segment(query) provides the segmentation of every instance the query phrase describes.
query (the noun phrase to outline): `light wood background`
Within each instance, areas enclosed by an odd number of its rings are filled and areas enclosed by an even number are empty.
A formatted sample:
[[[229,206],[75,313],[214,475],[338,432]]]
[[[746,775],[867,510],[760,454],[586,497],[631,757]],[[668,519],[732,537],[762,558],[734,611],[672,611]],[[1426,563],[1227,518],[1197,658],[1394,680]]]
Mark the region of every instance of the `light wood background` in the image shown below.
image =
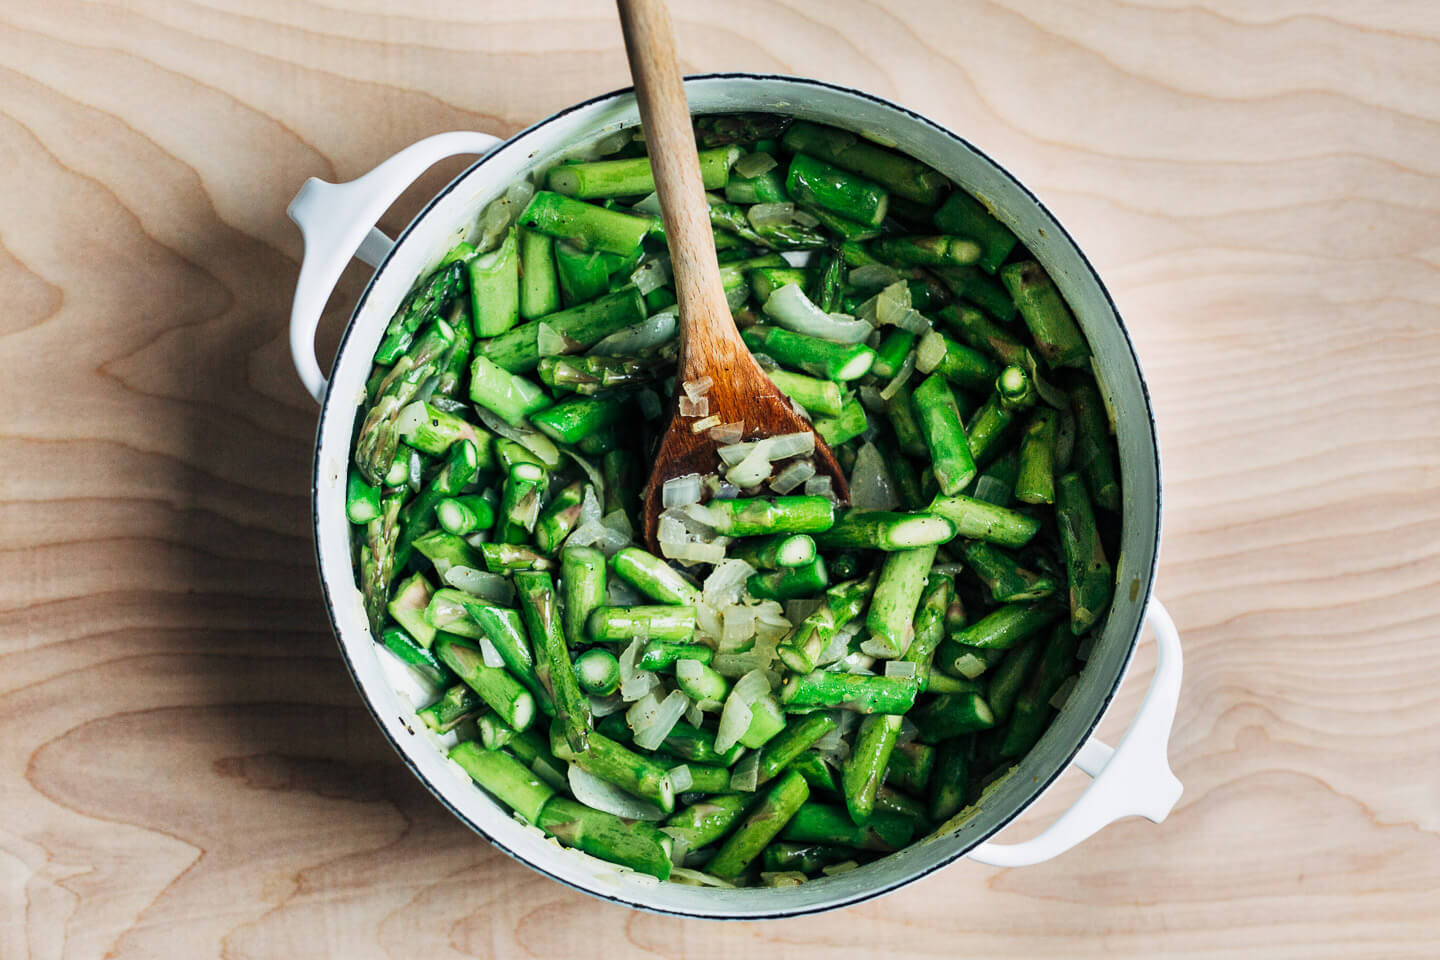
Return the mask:
[[[318,597],[308,529],[308,471],[316,411],[289,367],[285,321],[302,245],[283,208],[306,175],[348,180],[420,136],[460,127],[507,134],[571,102],[627,83],[614,12],[604,1],[2,0],[0,7],[0,448],[0,699],[0,958],[750,957],[1434,957],[1440,949],[1440,257],[1440,8],[1430,0],[1035,0],[940,2],[685,0],[674,5],[685,68],[781,71],[842,81],[898,100],[964,133],[1041,194],[1089,251],[1117,298],[1146,365],[1164,441],[1167,504],[1160,591],[1182,628],[1188,669],[1170,755],[1187,792],[1167,823],[1123,822],[1053,863],[1007,872],[964,863],[873,904],[794,922],[724,926],[637,914],[575,894],[499,856],[457,824],[405,771],[365,714],[339,662]],[[461,163],[429,175],[384,221],[393,232]],[[321,342],[331,349],[363,277],[357,267],[336,296]],[[1014,830],[1035,830],[1079,787],[1069,782]],[[1147,679],[1144,659],[1106,730],[1115,735]]]

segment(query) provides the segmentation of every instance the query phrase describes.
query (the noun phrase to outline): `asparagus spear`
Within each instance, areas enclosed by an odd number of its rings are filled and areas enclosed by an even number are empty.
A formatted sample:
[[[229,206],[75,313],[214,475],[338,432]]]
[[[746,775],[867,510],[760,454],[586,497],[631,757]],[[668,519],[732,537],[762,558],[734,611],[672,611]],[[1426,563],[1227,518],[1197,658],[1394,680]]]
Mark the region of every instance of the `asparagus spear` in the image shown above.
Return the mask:
[[[877,227],[883,223],[888,205],[888,192],[878,185],[809,155],[798,153],[792,158],[786,181],[787,192],[798,202],[816,206],[863,225]]]
[[[822,737],[838,727],[836,720],[826,712],[816,712],[788,723],[785,730],[767,743],[761,751],[756,782],[761,783],[769,781],[786,769],[790,763]]]
[[[815,671],[804,675],[786,677],[781,696],[783,706],[787,712],[800,712],[818,708],[838,707],[865,714],[905,714],[914,705],[919,685],[911,678]]]
[[[827,549],[875,549],[890,552],[944,543],[955,536],[954,526],[947,520],[937,515],[924,513],[902,513],[876,510],[850,509],[841,512],[833,527],[817,536],[818,544]]]
[[[1060,477],[1057,483],[1056,515],[1069,578],[1070,618],[1071,627],[1077,634],[1085,632],[1097,622],[1111,598],[1114,588],[1113,570],[1106,557],[1095,523],[1088,496],[1078,474],[1069,473]]]
[[[1062,607],[1052,597],[1028,603],[1012,603],[1000,606],[980,620],[950,633],[949,639],[956,644],[968,647],[1007,649],[1051,623],[1061,615]]]
[[[847,381],[857,379],[869,371],[875,359],[875,351],[864,344],[840,344],[793,332],[781,327],[757,324],[742,331],[742,339],[752,352],[767,355],[782,365],[793,367],[814,376],[837,381]]]
[[[548,555],[554,555],[578,523],[583,501],[586,481],[577,480],[555,494],[550,503],[542,512],[535,525],[534,540],[538,549]]]
[[[932,460],[932,469],[941,491],[947,495],[955,495],[965,488],[976,473],[975,464],[954,397],[942,375],[936,374],[926,379],[914,393],[914,401],[924,438]]]
[[[535,369],[540,361],[538,334],[542,323],[577,351],[588,349],[603,338],[644,319],[646,315],[643,296],[632,286],[627,286],[593,300],[575,305],[510,330],[477,346],[476,355],[511,373],[524,373]]]
[[[1021,566],[1017,559],[999,548],[983,542],[978,541],[967,544],[964,549],[966,560],[979,579],[989,588],[992,599],[999,603],[1006,603],[1047,597],[1056,591],[1057,585],[1053,579]]]
[[[641,821],[625,820],[612,814],[597,810],[560,796],[555,796],[541,809],[537,825],[566,844],[604,860],[617,863],[654,876],[663,881],[668,878],[673,864],[670,857],[671,839],[650,824]]]
[[[876,256],[883,260],[913,266],[967,266],[976,263],[981,257],[981,247],[967,237],[942,235],[928,236],[903,235],[878,239],[872,243],[872,249]]]
[[[1002,281],[1008,289],[1032,336],[1042,358],[1053,367],[1084,367],[1088,365],[1090,350],[1058,290],[1045,270],[1035,260],[1008,264],[999,271]]]
[[[801,567],[815,560],[817,548],[815,539],[806,534],[781,533],[772,535],[747,538],[731,544],[727,551],[727,558],[742,560],[761,570]]]
[[[519,225],[571,243],[584,250],[594,249],[626,255],[634,251],[659,222],[656,218],[625,213],[577,200],[552,191],[537,191],[519,218]]]
[[[863,580],[854,580],[836,585],[828,590],[820,606],[783,638],[777,649],[778,656],[795,673],[808,673],[818,665],[819,658],[829,646],[836,633],[863,611],[875,586],[876,578],[872,576]]]
[[[863,404],[856,397],[852,397],[843,404],[840,414],[834,417],[816,417],[813,422],[814,431],[818,434],[832,447],[837,447],[862,434],[868,427],[868,418]]]
[[[962,190],[954,190],[933,216],[934,222],[941,230],[973,238],[980,245],[982,252],[979,263],[988,272],[993,274],[1007,258],[1018,242],[1014,234],[996,219],[984,205]]]
[[[907,818],[888,813],[876,813],[866,825],[858,825],[853,822],[845,809],[821,803],[805,803],[794,815],[781,833],[781,839],[790,842],[834,845],[887,853],[895,851],[908,844],[915,831],[915,823]]]
[[[526,634],[524,622],[517,611],[468,596],[459,591],[454,591],[454,599],[479,629],[479,634],[487,638],[498,652],[506,667],[531,693],[540,711],[552,716],[556,710],[549,690],[540,680],[534,650]]]
[[[945,178],[932,168],[909,157],[862,140],[847,131],[802,121],[792,125],[786,132],[782,142],[789,152],[809,154],[829,163],[872,180],[901,197],[928,206],[938,203],[946,184]]]
[[[365,524],[381,516],[381,498],[379,486],[368,483],[358,470],[352,468],[349,472],[347,480],[346,511],[348,520],[354,524]]]
[[[516,229],[512,226],[505,234],[499,247],[490,253],[469,260],[468,269],[473,329],[477,338],[493,337],[513,327],[519,320],[520,287],[519,278],[520,260]]]
[[[916,664],[916,678],[922,690],[933,689],[931,679],[934,674],[931,665],[935,653],[945,636],[945,614],[950,604],[953,590],[953,578],[931,572],[920,598],[913,626],[913,638],[901,659]]]
[[[923,794],[930,781],[936,762],[936,748],[919,742],[913,741],[905,744],[897,744],[890,758],[885,779],[887,785],[912,794]]]
[[[457,261],[446,264],[433,272],[405,298],[387,326],[374,359],[375,363],[388,366],[398,361],[412,346],[416,333],[428,323],[440,318],[449,302],[464,288],[465,263]]]
[[[843,397],[840,385],[832,380],[818,378],[777,368],[768,372],[771,380],[785,395],[805,409],[813,417],[834,417],[839,415],[843,407]]]
[[[792,771],[784,774],[737,826],[707,865],[708,872],[722,879],[734,879],[758,857],[766,845],[787,825],[809,797],[809,787],[801,775]]]
[[[402,409],[411,402],[425,381],[437,372],[441,361],[454,342],[454,332],[444,320],[436,320],[405,354],[397,360],[383,381],[357,433],[354,461],[363,478],[371,484],[381,484],[394,458],[399,441],[396,422]]]
[[[691,606],[697,605],[701,600],[701,593],[663,560],[637,547],[626,547],[615,553],[610,559],[610,568],[618,576],[651,598],[662,603]]]
[[[517,463],[511,467],[504,483],[500,506],[500,520],[499,541],[508,544],[521,544],[526,543],[538,520],[542,493],[548,478],[544,469],[531,463]]]
[[[925,577],[933,564],[937,548],[933,544],[890,553],[886,556],[865,623],[872,639],[888,647],[887,655],[897,657],[904,653],[913,640],[913,621],[925,584]]]
[[[565,636],[571,644],[582,644],[587,637],[587,625],[592,612],[605,603],[607,592],[607,578],[604,555],[598,550],[587,546],[567,546],[561,553],[562,623]]]
[[[537,674],[542,685],[548,688],[554,698],[557,727],[572,750],[585,751],[591,723],[589,702],[580,689],[561,624],[553,582],[548,572],[532,572],[515,573],[514,578],[522,618],[534,646],[541,652],[537,662]]]
[[[531,415],[531,423],[545,434],[560,443],[570,445],[578,443],[605,427],[617,422],[625,415],[626,407],[619,399],[584,396],[578,396],[563,401]]]
[[[942,822],[955,815],[964,806],[969,790],[970,763],[967,754],[970,741],[961,737],[944,742],[938,747],[935,773],[931,781],[929,815],[932,820]]]
[[[448,757],[461,766],[470,777],[532,824],[540,820],[542,810],[555,795],[555,790],[538,778],[515,758],[501,751],[484,749],[474,741],[465,741],[452,748]]]
[[[675,795],[668,768],[648,757],[635,752],[599,732],[589,731],[585,747],[576,748],[566,731],[566,725],[558,716],[551,728],[550,748],[557,758],[574,763],[582,769],[636,797],[654,804],[667,814],[674,811]]]
[[[537,231],[521,229],[518,234],[521,281],[519,301],[519,314],[523,319],[530,320],[560,310],[560,293],[554,255],[554,238]]]
[[[535,713],[535,701],[531,693],[504,669],[485,665],[480,651],[453,634],[439,633],[432,648],[436,656],[464,682],[473,689],[498,716],[517,730],[525,730],[533,720]]]
[[[899,715],[876,714],[865,717],[856,733],[852,752],[842,768],[842,784],[846,807],[852,820],[856,825],[863,826],[869,823],[875,809],[876,795],[895,746],[902,719]]]
[[[366,524],[365,543],[362,553],[362,572],[361,583],[363,599],[372,637],[379,637],[384,623],[390,582],[394,574],[397,542],[399,534],[398,524],[402,498],[399,493],[391,493],[382,500],[380,516]]]
[[[1075,461],[1072,467],[1082,473],[1095,503],[1112,512],[1118,512],[1121,506],[1120,485],[1115,464],[1115,451],[1102,401],[1094,382],[1087,377],[1078,379],[1070,393],[1071,406],[1075,417]]]
[[[709,663],[715,653],[713,648],[700,643],[686,643],[673,640],[651,639],[646,644],[636,662],[638,668],[654,671],[660,671],[673,668],[679,660],[690,660],[704,665]],[[667,611],[683,608],[665,607],[652,608]]]
[[[976,693],[944,694],[936,697],[913,713],[912,718],[918,729],[918,737],[922,743],[934,744],[964,734],[990,728],[996,723],[993,713],[982,696]]]
[[[430,651],[426,645],[421,643],[406,630],[400,627],[391,627],[384,630],[381,641],[388,650],[432,686],[441,686],[453,680],[453,675]]]
[[[818,556],[809,563],[798,567],[784,568],[757,573],[749,577],[746,582],[746,589],[754,598],[783,601],[812,596],[824,591],[829,582],[828,574],[823,560]]]
[[[816,495],[796,495],[764,499],[740,498],[724,500],[713,500],[708,504],[714,527],[719,533],[735,537],[765,535],[781,533],[820,533],[829,529],[835,523],[835,505],[829,498]]]
[[[1048,407],[1041,407],[1035,411],[1026,427],[1021,441],[1015,486],[1015,498],[1025,503],[1036,504],[1050,504],[1054,502],[1055,444],[1059,417],[1056,411]]]
[[[439,501],[436,507],[436,517],[442,529],[451,534],[462,536],[488,530],[494,525],[495,513],[489,501],[483,495],[465,495],[465,496],[445,498]]]
[[[444,734],[453,730],[467,719],[475,718],[487,709],[482,699],[469,687],[462,683],[456,683],[445,691],[437,701],[416,712],[429,729],[438,734]]]
[[[694,850],[707,846],[729,833],[732,827],[741,820],[752,798],[744,794],[721,794],[709,797],[675,812],[665,822],[662,831],[676,840],[685,842],[688,849]]]
[[[645,156],[564,164],[552,167],[547,174],[546,184],[549,189],[568,196],[585,200],[645,195],[654,192],[655,186],[650,159]],[[738,148],[731,146],[719,146],[700,151],[698,156],[704,190],[723,189],[728,181],[731,167],[742,153]]]
[[[654,379],[654,365],[634,358],[586,355],[588,356],[548,356],[540,358],[537,374],[542,382],[552,389],[590,396],[600,392],[630,387],[649,382]]]
[[[955,495],[935,498],[927,510],[949,520],[955,526],[957,537],[980,540],[1008,547],[1020,547],[1029,542],[1039,529],[1039,522],[1025,514],[989,503],[974,497]]]

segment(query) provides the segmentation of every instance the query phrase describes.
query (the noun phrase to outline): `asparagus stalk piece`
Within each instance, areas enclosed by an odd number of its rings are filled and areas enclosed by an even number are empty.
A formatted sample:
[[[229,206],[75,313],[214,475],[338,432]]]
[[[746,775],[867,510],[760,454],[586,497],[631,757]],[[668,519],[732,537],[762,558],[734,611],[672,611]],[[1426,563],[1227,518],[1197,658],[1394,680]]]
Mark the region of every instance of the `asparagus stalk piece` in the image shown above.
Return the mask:
[[[499,541],[508,544],[522,544],[528,541],[539,517],[541,496],[548,478],[545,469],[530,463],[517,463],[511,467],[503,487],[500,508],[500,520]]]
[[[955,526],[957,537],[980,540],[1006,547],[1020,547],[1029,542],[1039,529],[1040,522],[1029,516],[967,495],[937,497],[930,505],[928,510],[949,520]]]
[[[662,752],[697,764],[731,767],[745,750],[738,743],[723,752],[716,750],[714,732],[680,721],[671,730],[659,749]],[[623,716],[612,713],[600,722],[598,729],[611,739],[629,741],[633,736]]]
[[[778,657],[795,673],[810,673],[818,664],[818,659],[828,647],[837,632],[862,612],[875,586],[876,578],[872,576],[864,580],[853,580],[835,585],[828,590],[819,608],[809,615],[782,640],[777,649]]]
[[[1028,603],[1013,603],[1000,606],[975,623],[967,625],[949,635],[949,640],[962,646],[998,649],[1008,649],[1056,620],[1064,610],[1052,597]]]
[[[830,446],[837,447],[862,434],[868,427],[868,418],[863,404],[856,397],[851,397],[844,404],[839,415],[834,417],[818,417],[813,420],[814,431],[820,435]]]
[[[964,551],[967,563],[985,585],[989,588],[992,599],[999,603],[1006,603],[1048,597],[1056,591],[1057,585],[1053,579],[1021,566],[1017,559],[999,548],[980,541],[966,544]]]
[[[568,546],[561,551],[562,624],[565,636],[571,644],[582,644],[587,636],[588,621],[593,612],[605,603],[607,594],[607,576],[604,555],[596,548],[585,546]]]
[[[413,345],[416,333],[428,323],[442,317],[446,306],[463,288],[465,272],[464,262],[455,261],[446,264],[433,272],[405,298],[387,326],[374,359],[375,363],[388,366],[397,362]]]
[[[534,537],[535,544],[539,550],[547,555],[554,555],[578,523],[583,501],[586,481],[578,480],[556,493],[535,524]]]
[[[477,338],[493,337],[515,326],[519,319],[520,281],[519,277],[520,259],[515,226],[505,232],[500,247],[490,253],[471,259],[468,264],[473,329]]]
[[[817,712],[788,723],[785,730],[767,743],[761,751],[757,776],[757,783],[767,782],[785,770],[794,759],[807,750],[818,740],[837,727],[837,721],[827,713]]]
[[[868,373],[875,359],[875,350],[863,344],[840,344],[793,332],[781,327],[757,324],[742,331],[742,338],[752,352],[768,355],[778,363],[794,368],[817,377],[837,381],[854,380]]]
[[[352,468],[349,472],[347,480],[346,511],[348,520],[354,524],[365,524],[381,516],[381,501],[380,488],[367,482],[358,470]]]
[[[595,612],[590,613],[590,639],[600,643],[628,642],[636,638],[646,638],[654,640],[687,640],[696,635],[696,607],[661,604],[663,606],[595,607]],[[707,655],[703,662],[711,662]],[[699,655],[689,659],[701,659]]]
[[[463,382],[468,372],[474,341],[473,327],[468,302],[463,298],[456,298],[446,319],[454,334],[454,341],[441,362],[439,375],[432,398],[454,398],[462,395]]]
[[[844,808],[818,803],[805,803],[794,815],[781,833],[781,839],[789,842],[834,845],[886,853],[893,852],[908,844],[915,831],[915,823],[907,818],[888,813],[876,813],[866,825],[856,825]]]
[[[438,634],[432,649],[436,656],[465,683],[472,688],[497,715],[516,730],[525,730],[533,720],[536,711],[534,698],[529,691],[504,669],[485,665],[480,651],[455,635],[442,632]]]
[[[938,373],[957,386],[976,391],[988,389],[997,376],[997,366],[989,357],[979,351],[951,340],[936,330],[927,335],[927,342],[938,342],[944,349],[934,366],[922,372]]]
[[[839,785],[830,767],[820,755],[812,751],[807,751],[791,761],[790,768],[804,776],[812,791],[838,797],[840,792]]]
[[[721,794],[712,796],[677,811],[667,819],[661,830],[676,840],[683,841],[690,850],[700,849],[725,836],[743,817],[752,797],[745,794]]]
[[[981,246],[982,254],[979,263],[988,272],[993,274],[1005,260],[1018,242],[1014,234],[996,219],[983,204],[962,190],[954,190],[933,216],[934,222],[940,229],[972,238]]]
[[[851,755],[845,762],[842,771],[842,786],[846,807],[853,822],[857,825],[863,826],[869,823],[875,809],[876,794],[882,781],[899,733],[902,718],[897,715],[876,714],[864,718],[856,734]]]
[[[1025,503],[1036,504],[1050,504],[1054,502],[1055,444],[1059,415],[1050,407],[1041,407],[1035,411],[1025,428],[1020,447],[1015,486],[1015,498]]]
[[[957,404],[943,375],[935,374],[926,379],[914,392],[915,407],[932,463],[932,470],[942,492],[947,495],[955,495],[965,488],[977,472],[966,435],[961,423]]]
[[[886,556],[865,623],[872,640],[887,645],[889,656],[900,657],[913,641],[913,623],[928,572],[933,564],[937,548],[933,544],[890,553]]]
[[[792,121],[790,117],[778,114],[746,112],[742,113],[719,114],[695,117],[693,122],[696,142],[701,149],[738,143],[746,143],[777,138],[783,134]]]
[[[624,213],[548,191],[537,191],[519,218],[519,225],[571,243],[584,250],[594,249],[628,256],[659,223],[656,218]]]
[[[806,843],[772,842],[762,853],[762,862],[766,872],[797,871],[803,874],[815,874],[825,866],[854,858],[854,851],[841,847]]]
[[[685,763],[669,768],[673,783],[679,783],[677,769],[682,765],[690,776],[689,785],[682,791],[677,788],[677,793],[690,794],[724,794],[731,793],[730,783],[731,779],[730,771],[722,767]]]
[[[885,333],[879,345],[875,348],[877,356],[871,371],[877,377],[887,379],[894,377],[899,371],[905,359],[914,347],[918,339],[915,333],[896,327]]]
[[[649,156],[556,165],[548,171],[546,185],[551,190],[567,196],[584,200],[645,195],[654,192],[655,185]],[[723,189],[728,181],[731,167],[741,154],[740,149],[732,146],[718,146],[711,149],[700,151],[698,155],[703,185],[706,190]]]
[[[843,291],[845,275],[845,259],[837,252],[833,252],[827,258],[825,267],[816,283],[815,294],[811,299],[823,313],[832,313],[839,309]]]
[[[384,623],[389,587],[396,564],[396,548],[399,535],[399,518],[402,496],[393,492],[382,499],[380,515],[366,525],[364,546],[362,550],[361,584],[363,600],[372,636],[379,637]]]
[[[531,547],[519,544],[499,543],[483,543],[478,547],[488,572],[503,575],[507,575],[522,571],[547,570],[550,566],[550,561]]]
[[[876,184],[809,155],[798,153],[792,158],[786,181],[787,192],[798,202],[824,209],[866,226],[877,227],[883,223],[888,205],[888,192]]]
[[[953,295],[976,306],[1003,323],[1011,321],[1017,312],[1014,302],[1004,287],[987,274],[994,271],[982,269],[988,253],[982,240],[981,266],[943,266],[932,268],[934,273]]]
[[[630,387],[654,380],[654,365],[634,358],[586,355],[588,356],[548,356],[540,358],[537,374],[542,382],[552,389],[590,396],[599,392]]]
[[[777,534],[820,533],[829,529],[835,523],[835,505],[829,498],[816,495],[795,495],[766,499],[756,498],[716,499],[708,504],[714,527],[719,532],[728,536],[740,537]]]
[[[406,353],[397,360],[380,385],[375,399],[367,412],[357,433],[354,459],[355,465],[367,482],[377,485],[381,484],[393,461],[399,442],[397,423],[400,412],[412,401],[422,385],[438,371],[440,363],[454,342],[454,330],[443,320],[437,319]]]
[[[646,315],[643,296],[632,286],[627,286],[608,294],[545,316],[477,345],[477,357],[483,357],[502,369],[512,373],[524,373],[535,369],[541,360],[538,339],[539,327],[542,322],[563,339],[576,351],[586,350],[607,336],[644,319]]]
[[[785,395],[798,404],[814,417],[834,417],[839,415],[843,407],[842,391],[840,385],[832,380],[817,378],[781,369],[768,371],[771,380]]]
[[[1061,476],[1057,482],[1056,512],[1061,542],[1068,572],[1071,628],[1078,634],[1083,634],[1097,622],[1110,601],[1114,588],[1114,575],[1098,533],[1087,493],[1078,474],[1069,473]]]
[[[861,509],[849,509],[841,512],[833,527],[817,536],[818,544],[827,549],[875,549],[890,552],[944,543],[954,538],[954,528],[949,521],[937,515],[924,513],[906,513]]]
[[[707,865],[708,872],[722,879],[735,879],[760,855],[766,845],[786,826],[809,797],[809,787],[801,775],[792,771],[784,774],[736,827]]]
[[[430,651],[427,646],[418,641],[410,632],[400,627],[391,627],[384,630],[381,640],[382,644],[394,655],[428,683],[437,687],[453,681],[453,675]]]
[[[799,676],[790,676],[785,679],[781,695],[782,704],[787,712],[800,712],[818,708],[842,708],[865,714],[905,714],[914,706],[919,686],[912,678],[818,671]]]
[[[825,590],[829,582],[828,574],[823,560],[818,556],[809,563],[798,567],[784,568],[754,574],[746,580],[746,589],[754,598],[783,601],[812,596]]]
[[[654,671],[660,671],[672,668],[680,660],[691,660],[706,664],[713,658],[714,652],[713,648],[700,643],[684,643],[672,640],[663,640],[653,639],[647,642],[636,662],[638,668]],[[661,607],[656,609],[671,610],[680,608]]]
[[[1087,377],[1076,383],[1070,393],[1071,405],[1075,418],[1075,453],[1072,469],[1078,469],[1084,476],[1095,503],[1112,512],[1118,512],[1121,506],[1120,485],[1115,464],[1115,453],[1102,400],[1094,383]]]
[[[636,797],[653,803],[667,814],[674,811],[675,795],[668,768],[647,756],[638,753],[596,731],[588,732],[588,746],[577,749],[569,738],[562,721],[558,717],[551,728],[550,748],[557,758],[574,763],[582,769]]]
[[[897,744],[890,758],[885,779],[887,785],[911,794],[922,795],[929,783],[936,764],[936,750],[933,746],[913,741],[905,744]]]
[[[514,578],[522,619],[534,645],[540,652],[537,662],[537,673],[541,684],[549,689],[554,700],[557,726],[570,748],[576,751],[585,751],[591,723],[589,701],[580,689],[561,624],[553,581],[548,573],[531,571],[514,574]]]
[[[477,551],[462,538],[441,530],[435,530],[414,539],[412,546],[440,570],[453,566],[460,566],[478,570],[483,566],[483,561]]]
[[[984,698],[976,693],[961,694],[945,694],[938,696],[914,712],[912,718],[918,729],[918,738],[922,743],[934,744],[960,735],[990,728],[995,725],[995,718]]]
[[[985,698],[998,722],[1004,722],[1010,715],[1015,703],[1031,674],[1043,651],[1044,645],[1040,637],[1033,637],[1010,649],[996,669],[990,672],[986,683]]]
[[[1035,342],[1041,357],[1052,367],[1087,367],[1089,360],[1090,350],[1069,309],[1052,280],[1040,264],[1033,260],[1006,265],[999,272],[1002,281],[1009,291]]]
[[[1019,757],[1029,751],[1044,732],[1054,711],[1050,701],[1066,677],[1072,673],[1078,641],[1074,632],[1064,623],[1055,628],[1028,685],[1016,700],[1009,724],[1001,737],[997,752],[1000,757]]]
[[[435,733],[440,734],[448,733],[464,721],[478,716],[487,708],[481,698],[473,690],[463,683],[457,683],[447,689],[437,701],[419,710],[417,714],[425,725]]]
[[[495,512],[489,501],[482,495],[466,495],[458,497],[450,497],[440,500],[436,507],[436,517],[442,529],[457,536],[464,536],[491,529],[495,521]]]
[[[874,181],[900,197],[928,206],[937,204],[946,185],[945,178],[932,168],[907,156],[860,139],[848,131],[802,121],[793,124],[782,139],[785,148],[793,153],[811,155],[836,166]]]
[[[967,754],[969,742],[962,739],[954,739],[939,745],[935,773],[931,781],[929,817],[936,822],[943,822],[958,813],[965,803],[969,790],[970,763]]]
[[[533,648],[526,633],[524,622],[517,611],[474,598],[456,590],[454,599],[495,648],[508,669],[532,694],[540,711],[551,716],[556,711],[549,689],[540,680]]]
[[[934,675],[931,665],[936,651],[945,636],[945,614],[950,604],[953,591],[953,579],[931,572],[921,595],[913,627],[913,638],[900,659],[916,664],[916,678],[922,690],[930,690],[933,686],[931,681]]]
[[[597,810],[560,796],[555,796],[541,809],[537,825],[566,844],[601,859],[623,865],[640,872],[652,875],[663,881],[669,877],[672,866],[670,855],[672,839],[650,824],[640,821],[625,820],[612,814]]]
[[[929,449],[912,392],[908,386],[901,385],[885,403],[886,415],[901,451],[910,456],[929,458]]]
[[[967,266],[977,263],[981,255],[981,247],[967,237],[941,235],[925,236],[905,235],[878,239],[872,242],[872,252],[882,260],[913,266]]]
[[[972,455],[977,465],[983,468],[997,455],[1005,444],[1014,419],[1013,413],[1005,407],[996,395],[992,394],[972,418],[966,429]]]
[[[719,709],[719,704],[723,703],[731,688],[730,681],[706,664],[699,660],[683,659],[675,661],[676,681],[678,688],[704,709]]]
[[[617,576],[658,602],[692,607],[701,603],[701,592],[686,580],[663,560],[637,547],[626,547],[615,553],[610,559],[610,568]]]
[[[553,241],[557,279],[563,304],[567,307],[585,303],[604,294],[609,287],[609,266],[605,259],[607,255],[601,250],[582,249],[566,241]],[[549,314],[534,318],[542,321]]]
[[[554,238],[537,231],[521,229],[518,234],[521,281],[519,296],[519,315],[528,321],[561,309],[560,294],[554,254]]]
[[[563,401],[531,415],[531,422],[545,434],[560,443],[573,445],[621,419],[627,407],[618,399],[578,396]]]
[[[473,741],[466,741],[458,744],[449,751],[449,758],[459,764],[471,778],[528,821],[534,823],[540,820],[542,810],[555,795],[555,790],[537,777],[514,757],[499,750],[486,750]]]
[[[513,426],[521,424],[527,417],[551,405],[551,401],[541,388],[529,380],[507,371],[482,354],[476,354],[471,361],[470,397],[472,402],[491,411]],[[519,329],[524,332],[528,325]]]
[[[807,534],[780,533],[743,539],[730,545],[727,551],[727,559],[740,559],[761,570],[771,570],[804,566],[816,558],[816,540]]]

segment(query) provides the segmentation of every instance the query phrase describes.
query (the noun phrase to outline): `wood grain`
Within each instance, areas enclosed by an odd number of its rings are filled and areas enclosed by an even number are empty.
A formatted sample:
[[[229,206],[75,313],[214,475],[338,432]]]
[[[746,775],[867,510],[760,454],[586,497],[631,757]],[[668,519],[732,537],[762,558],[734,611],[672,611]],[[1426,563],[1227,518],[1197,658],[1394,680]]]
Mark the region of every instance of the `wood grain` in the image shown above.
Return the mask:
[[[618,26],[608,1],[295,3],[282,0],[6,0],[0,7],[0,334],[6,470],[0,489],[0,958],[290,957],[771,956],[1217,957],[1434,957],[1440,937],[1440,653],[1440,243],[1440,8],[1425,2],[1130,0],[676,2],[673,9],[686,70],[774,70],[841,81],[890,97],[963,132],[1038,192],[1075,234],[1111,285],[1146,366],[1164,441],[1167,504],[1160,590],[1182,628],[1188,667],[1171,756],[1187,792],[1167,823],[1122,822],[1054,863],[1010,872],[962,863],[885,899],[834,915],[774,924],[721,926],[636,914],[568,892],[476,841],[412,780],[372,726],[340,665],[318,599],[308,529],[308,473],[315,412],[289,367],[284,321],[302,247],[283,207],[306,175],[347,180],[420,136],[457,127],[507,134],[559,107],[627,82]],[[331,349],[363,277],[357,267],[334,299],[320,343]],[[431,174],[385,217],[393,232],[456,167]],[[1147,678],[1143,660],[1106,727],[1114,736]],[[1032,831],[1067,800],[1059,790],[1013,830]]]

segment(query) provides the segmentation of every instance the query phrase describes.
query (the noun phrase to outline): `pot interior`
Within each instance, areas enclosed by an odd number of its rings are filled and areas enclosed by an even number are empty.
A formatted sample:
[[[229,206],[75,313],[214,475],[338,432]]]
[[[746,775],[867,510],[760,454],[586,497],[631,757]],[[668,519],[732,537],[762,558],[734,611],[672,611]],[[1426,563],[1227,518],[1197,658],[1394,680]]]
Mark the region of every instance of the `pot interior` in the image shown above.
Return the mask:
[[[1116,599],[1074,692],[1043,738],[1011,776],[996,784],[969,818],[895,855],[843,874],[782,889],[716,889],[657,882],[558,846],[501,809],[444,756],[444,745],[412,717],[428,695],[410,673],[371,640],[352,572],[344,496],[346,467],[357,407],[382,330],[416,276],[432,266],[471,229],[484,206],[502,193],[509,183],[582,144],[639,122],[631,94],[609,94],[565,111],[521,133],[458,177],[410,224],[363,294],[342,342],[321,416],[316,460],[315,533],[322,581],[344,657],[373,714],[409,766],[455,814],[510,855],[577,888],[638,907],[697,916],[751,919],[798,914],[840,906],[883,893],[946,864],[997,831],[1038,796],[1069,762],[1094,727],[1120,681],[1136,643],[1156,561],[1159,524],[1158,451],[1149,402],[1132,346],[1104,286],[1067,233],[1027,190],[975,147],[913,113],[860,92],[792,78],[717,74],[686,81],[693,112],[771,111],[845,127],[902,150],[936,168],[988,204],[1036,255],[1058,283],[1095,351],[1102,389],[1115,410],[1126,509]]]

